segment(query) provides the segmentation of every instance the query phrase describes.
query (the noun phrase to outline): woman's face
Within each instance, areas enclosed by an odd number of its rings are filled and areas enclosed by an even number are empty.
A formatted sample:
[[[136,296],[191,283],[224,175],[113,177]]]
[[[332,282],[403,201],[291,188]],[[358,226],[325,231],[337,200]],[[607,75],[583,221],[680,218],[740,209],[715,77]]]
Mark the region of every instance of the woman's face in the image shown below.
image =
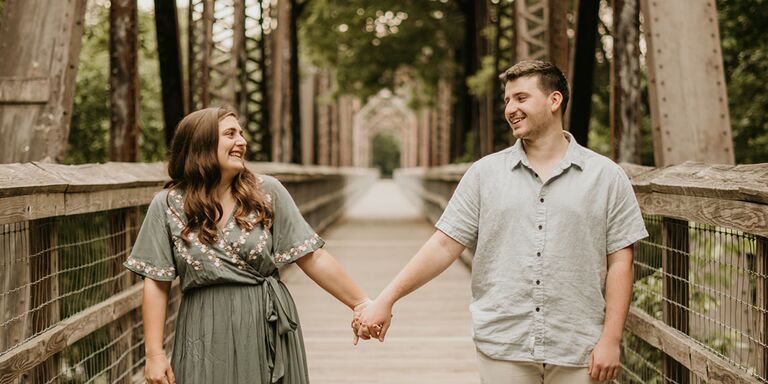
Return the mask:
[[[244,159],[246,148],[246,141],[242,135],[243,131],[235,117],[231,116],[227,116],[219,122],[219,134],[217,155],[223,179],[227,179],[235,176],[245,168]]]

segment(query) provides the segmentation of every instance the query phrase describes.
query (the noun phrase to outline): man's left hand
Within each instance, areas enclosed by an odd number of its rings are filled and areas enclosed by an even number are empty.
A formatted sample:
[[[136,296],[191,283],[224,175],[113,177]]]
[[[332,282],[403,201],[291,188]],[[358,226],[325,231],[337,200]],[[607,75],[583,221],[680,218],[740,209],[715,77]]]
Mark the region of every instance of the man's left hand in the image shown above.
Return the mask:
[[[588,373],[593,380],[600,381],[607,381],[617,379],[621,369],[620,364],[620,342],[601,339],[591,353],[588,369]]]

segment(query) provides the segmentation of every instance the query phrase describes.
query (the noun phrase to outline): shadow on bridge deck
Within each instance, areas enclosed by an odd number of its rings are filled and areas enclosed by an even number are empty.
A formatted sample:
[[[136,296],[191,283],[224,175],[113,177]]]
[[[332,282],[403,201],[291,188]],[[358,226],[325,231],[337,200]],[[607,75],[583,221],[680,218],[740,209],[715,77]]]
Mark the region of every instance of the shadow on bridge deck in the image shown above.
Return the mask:
[[[399,302],[395,307],[393,323],[385,342],[369,341],[353,346],[349,324],[351,320],[350,311],[318,287],[296,268],[288,269],[283,278],[293,294],[298,306],[307,349],[311,383],[385,383],[389,384],[412,383],[479,383],[473,344],[470,337],[470,317],[468,309],[470,298],[469,270],[458,261],[435,280]],[[351,206],[345,217],[323,235],[327,242],[327,248],[370,296],[374,297],[399,271],[433,232],[433,228],[406,199],[394,182],[380,181],[363,197]]]

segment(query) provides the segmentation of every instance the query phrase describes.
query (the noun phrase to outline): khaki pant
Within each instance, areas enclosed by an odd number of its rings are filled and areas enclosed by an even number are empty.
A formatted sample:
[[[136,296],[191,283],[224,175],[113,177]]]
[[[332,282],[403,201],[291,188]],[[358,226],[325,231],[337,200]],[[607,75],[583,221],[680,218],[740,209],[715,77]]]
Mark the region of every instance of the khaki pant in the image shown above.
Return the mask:
[[[548,364],[525,362],[515,362],[491,359],[482,353],[478,351],[479,368],[482,384],[590,384],[599,382],[591,380],[586,367],[567,367]]]

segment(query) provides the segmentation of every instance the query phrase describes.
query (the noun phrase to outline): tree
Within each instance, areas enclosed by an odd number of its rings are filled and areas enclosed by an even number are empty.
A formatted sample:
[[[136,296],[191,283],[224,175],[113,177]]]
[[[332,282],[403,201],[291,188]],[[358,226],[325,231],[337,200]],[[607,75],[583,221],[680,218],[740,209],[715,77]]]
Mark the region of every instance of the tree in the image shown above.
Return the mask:
[[[768,75],[768,42],[765,38],[765,34],[768,29],[768,0],[736,1],[718,0],[717,5],[720,28],[721,42],[736,160],[737,163],[759,163],[768,162],[768,98],[765,85],[765,79]]]
[[[72,120],[67,151],[64,162],[70,164],[106,162],[108,158],[109,122],[108,94],[109,46],[109,15],[108,2],[89,2],[86,18],[80,64],[78,70]],[[139,33],[140,37],[139,56],[140,100],[140,161],[162,161],[165,157],[165,152],[159,70],[153,12],[139,9]]]
[[[424,92],[413,96],[418,101],[429,102],[436,91],[438,79],[454,72],[457,68],[451,53],[461,44],[463,17],[454,1],[418,1],[392,0],[373,2],[361,0],[342,1],[326,0],[312,0],[307,3],[300,20],[301,43],[311,60],[318,66],[336,69],[339,91],[366,99],[384,88],[395,90],[406,81],[414,80],[419,81]]]

